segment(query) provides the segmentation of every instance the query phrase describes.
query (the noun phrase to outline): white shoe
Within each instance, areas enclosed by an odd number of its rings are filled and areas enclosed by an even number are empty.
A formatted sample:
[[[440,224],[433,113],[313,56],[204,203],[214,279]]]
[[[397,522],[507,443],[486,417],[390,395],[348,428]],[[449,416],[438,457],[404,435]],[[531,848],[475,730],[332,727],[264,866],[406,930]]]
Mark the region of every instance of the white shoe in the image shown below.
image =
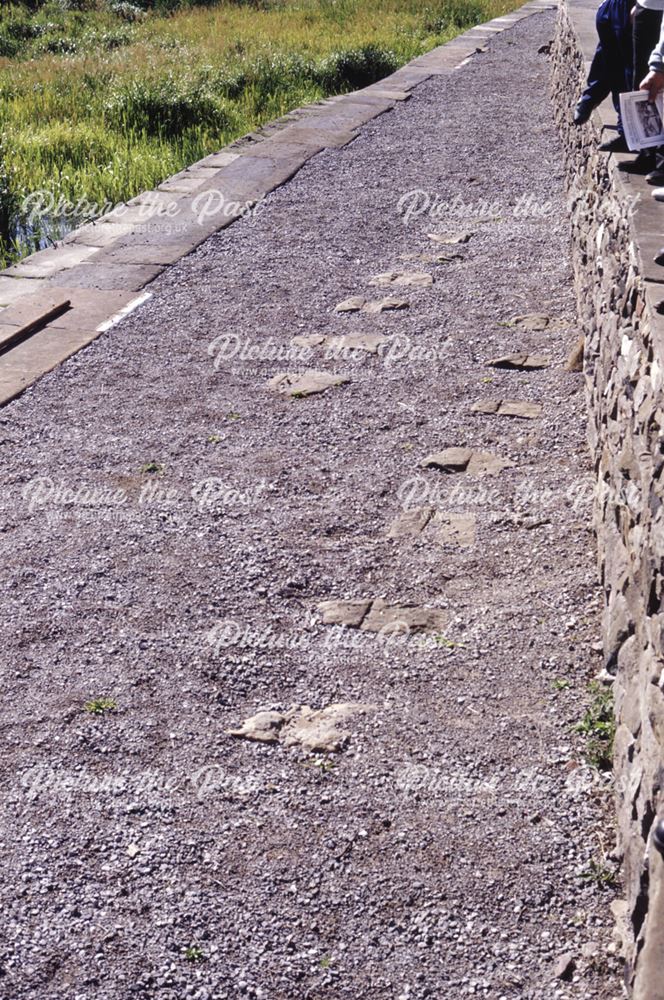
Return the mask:
[[[664,187],[658,187],[653,189],[652,193],[652,197],[657,201],[664,202]]]

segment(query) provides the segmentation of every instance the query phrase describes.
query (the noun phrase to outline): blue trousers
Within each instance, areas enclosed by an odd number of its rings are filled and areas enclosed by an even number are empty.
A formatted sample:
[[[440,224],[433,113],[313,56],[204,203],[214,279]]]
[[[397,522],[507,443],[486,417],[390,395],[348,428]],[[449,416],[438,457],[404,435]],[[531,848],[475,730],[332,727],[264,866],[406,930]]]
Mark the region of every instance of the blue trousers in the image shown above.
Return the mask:
[[[618,129],[622,133],[620,117],[619,94],[632,89],[633,64],[632,43],[632,30],[630,10],[634,0],[603,0],[596,15],[596,25],[599,41],[591,66],[585,91],[582,99],[592,101],[593,106],[600,104],[607,96],[612,96],[614,106],[618,114]]]

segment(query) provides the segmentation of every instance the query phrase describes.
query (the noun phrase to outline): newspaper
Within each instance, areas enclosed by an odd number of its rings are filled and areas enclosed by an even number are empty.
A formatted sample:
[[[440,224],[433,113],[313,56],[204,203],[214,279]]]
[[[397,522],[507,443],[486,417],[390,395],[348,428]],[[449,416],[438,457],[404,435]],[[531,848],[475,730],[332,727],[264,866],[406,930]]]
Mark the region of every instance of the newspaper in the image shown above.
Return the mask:
[[[661,92],[657,97],[655,102],[649,101],[648,91],[637,91],[620,94],[620,102],[621,116],[626,142],[631,151],[664,145],[664,121],[663,98]]]

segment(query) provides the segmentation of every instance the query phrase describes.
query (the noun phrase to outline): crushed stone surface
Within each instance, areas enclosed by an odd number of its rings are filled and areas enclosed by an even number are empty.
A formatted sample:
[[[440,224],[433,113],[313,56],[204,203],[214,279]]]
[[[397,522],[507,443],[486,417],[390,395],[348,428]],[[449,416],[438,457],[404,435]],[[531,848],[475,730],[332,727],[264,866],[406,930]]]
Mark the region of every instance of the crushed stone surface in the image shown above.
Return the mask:
[[[590,528],[592,479],[586,447],[583,378],[563,371],[577,334],[561,154],[549,104],[547,60],[538,50],[553,35],[553,13],[522,20],[452,75],[433,77],[343,149],[323,152],[248,217],[210,240],[156,281],[150,302],[4,409],[0,415],[2,614],[0,995],[15,1000],[222,1000],[244,996],[270,1000],[455,1000],[467,996],[506,1000],[611,1000],[622,995],[610,945],[612,893],[590,876],[614,844],[605,779],[584,764],[582,739],[574,730],[587,706],[587,684],[597,672],[600,601]],[[337,703],[373,706],[343,719],[348,738],[334,755],[228,735],[262,711],[273,726],[295,706],[316,711]],[[372,315],[335,313],[336,304],[355,295],[371,299],[374,275],[423,271],[435,279],[408,287],[409,309]],[[360,334],[394,337],[376,352],[288,354],[294,337]],[[491,476],[422,467],[424,457],[452,448],[497,456],[512,463]],[[268,389],[274,376],[313,370],[350,379],[313,396],[293,399]],[[381,600],[441,629],[362,629],[369,602]],[[543,415],[530,421],[471,411],[486,398],[541,403]],[[432,254],[431,234],[473,234],[440,265],[403,257]],[[513,354],[547,356],[552,367],[527,371],[488,369],[487,360]],[[356,625],[323,624],[319,603],[356,601]],[[470,545],[441,540],[435,529],[457,515]],[[393,522],[423,506],[410,531],[388,538]],[[512,322],[522,316],[548,316],[548,322]]]

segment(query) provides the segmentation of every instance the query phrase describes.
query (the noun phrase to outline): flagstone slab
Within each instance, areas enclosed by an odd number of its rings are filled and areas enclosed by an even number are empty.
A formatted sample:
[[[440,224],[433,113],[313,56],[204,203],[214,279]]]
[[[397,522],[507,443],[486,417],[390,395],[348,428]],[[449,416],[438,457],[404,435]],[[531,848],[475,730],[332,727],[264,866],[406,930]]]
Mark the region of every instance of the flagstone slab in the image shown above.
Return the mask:
[[[195,163],[192,167],[208,167],[221,168],[229,165],[239,158],[240,153],[234,150],[223,150],[216,153],[210,154]]]
[[[102,262],[112,264],[155,265],[167,266],[181,259],[191,251],[191,243],[170,243],[160,244],[156,240],[152,242],[134,243],[120,243],[120,245],[101,249],[90,258],[90,263]]]
[[[272,137],[274,142],[282,142],[311,147],[318,146],[322,148],[341,148],[347,145],[355,139],[359,133],[348,129],[325,129],[308,125],[291,125],[281,133]]]
[[[324,131],[343,131],[359,128],[385,111],[389,110],[392,106],[392,102],[384,102],[383,107],[378,109],[373,103],[340,102],[331,107],[308,114],[301,119],[310,128],[319,128]]]
[[[184,171],[170,178],[159,185],[157,190],[161,192],[167,192],[190,194],[195,192],[207,183],[211,174],[217,172],[212,168],[204,169]]]
[[[28,278],[47,278],[60,271],[70,269],[91,257],[96,252],[94,248],[81,245],[70,244],[61,246],[48,248],[37,252],[1,272],[0,276]]]
[[[358,703],[335,703],[317,711],[305,705],[291,711],[281,732],[281,742],[286,747],[296,746],[312,752],[323,753],[340,752],[350,742],[352,734],[350,730],[342,728],[353,716],[375,710],[375,706]]]
[[[4,308],[26,296],[32,295],[42,287],[44,283],[43,279],[16,278],[7,276],[0,274],[0,307]],[[3,314],[0,311],[0,320]]]
[[[412,96],[411,93],[405,90],[390,89],[386,89],[380,86],[380,84],[376,84],[357,92],[357,95],[345,95],[346,99],[356,96],[361,100],[365,95],[370,96],[376,95],[391,101],[402,102],[409,100]]]
[[[406,91],[411,91],[422,83],[431,78],[431,73],[426,69],[419,66],[409,65],[403,67],[381,81],[382,84],[391,88],[396,87],[401,90]]]
[[[53,369],[96,339],[112,318],[142,300],[134,294],[121,291],[100,291],[76,288],[61,288],[49,285],[50,292],[40,291],[41,296],[52,295],[54,299],[70,300],[70,308],[62,315],[0,356],[0,404],[4,404],[19,395],[39,378]]]
[[[472,405],[471,410],[472,412],[486,414],[497,414],[500,406],[500,401],[484,400],[480,400]]]
[[[247,148],[247,152],[242,155],[241,159],[247,156],[272,159],[276,161],[286,159],[291,159],[295,162],[303,164],[325,148],[322,143],[312,143],[306,146],[301,143],[282,141],[275,141],[275,137],[270,137],[259,142],[253,143]]]
[[[365,108],[372,107],[375,114],[384,112],[391,109],[394,105],[395,99],[378,92],[369,93],[365,91],[360,91],[348,94],[340,95],[340,100],[335,103],[337,107],[349,104],[362,106]]]
[[[5,350],[15,341],[29,336],[41,327],[45,326],[60,316],[70,308],[70,299],[60,294],[55,295],[44,292],[39,292],[30,296],[24,297],[5,309],[0,314],[0,348]]]
[[[141,290],[164,270],[163,265],[143,264],[117,264],[101,259],[94,263],[91,262],[73,267],[65,272],[67,285],[73,287],[101,290],[120,290],[129,292]],[[59,275],[49,280],[53,282],[64,280]]]
[[[375,276],[369,281],[369,285],[379,287],[401,286],[408,287],[417,287],[421,288],[430,287],[434,284],[434,280],[431,275],[423,272],[414,272],[390,271],[381,273]]]
[[[350,381],[349,377],[318,371],[309,371],[301,373],[280,373],[269,380],[268,387],[280,394],[296,398],[308,396],[324,392],[331,388],[340,386]]]
[[[65,244],[72,243],[99,248],[110,245],[122,238],[128,237],[136,231],[136,227],[128,223],[120,223],[112,221],[105,221],[106,217],[102,217],[97,222],[87,224],[69,234],[64,240]]]
[[[262,199],[267,194],[292,178],[300,169],[308,157],[294,143],[292,149],[280,154],[278,148],[278,134],[264,142],[274,144],[275,155],[271,156],[268,150],[259,155],[254,155],[253,148],[221,171],[216,179],[208,183],[202,190],[213,189],[225,191],[227,202],[245,203],[249,201]]]

